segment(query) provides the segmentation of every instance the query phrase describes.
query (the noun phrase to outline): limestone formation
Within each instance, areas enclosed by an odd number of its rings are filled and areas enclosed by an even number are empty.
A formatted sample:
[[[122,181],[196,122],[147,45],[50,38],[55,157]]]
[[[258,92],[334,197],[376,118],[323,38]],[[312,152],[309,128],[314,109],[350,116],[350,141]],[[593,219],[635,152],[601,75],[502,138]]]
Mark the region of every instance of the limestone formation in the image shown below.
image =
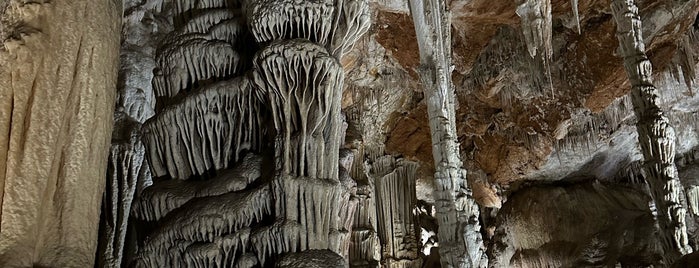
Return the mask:
[[[342,241],[349,239],[349,233],[342,232],[340,214],[342,208],[348,209],[348,197],[342,194],[342,186],[339,179],[339,151],[342,123],[340,115],[340,88],[342,81],[342,70],[337,60],[330,55],[325,48],[307,40],[301,39],[275,41],[257,54],[254,63],[254,80],[257,87],[266,97],[272,114],[275,132],[275,143],[276,173],[273,182],[273,192],[276,202],[275,211],[281,237],[275,237],[282,240],[281,245],[292,244],[299,247],[274,247],[264,251],[270,254],[278,254],[315,249],[328,249],[340,254]],[[268,234],[262,233],[262,241],[267,241]]]
[[[377,216],[377,204],[374,177],[369,175],[365,170],[365,165],[369,163],[364,162],[364,149],[359,149],[356,153],[359,159],[355,160],[352,165],[350,174],[357,183],[357,189],[356,194],[358,201],[357,208],[353,218],[352,229],[348,260],[351,267],[379,267],[381,259],[381,243],[378,235]]]
[[[415,176],[418,167],[416,163],[402,160],[397,161],[391,156],[383,156],[376,159],[372,165],[372,174],[376,187],[376,202],[378,233],[382,243],[382,262],[384,267],[396,268],[407,267],[421,267],[422,263],[418,255],[419,250],[418,239],[419,235],[418,228],[413,211],[417,205],[417,201],[415,189]]]
[[[139,187],[152,178],[145,157],[145,149],[141,140],[140,124],[121,111],[116,111],[115,116],[115,128],[112,134],[112,145],[110,149],[109,160],[107,171],[108,177],[103,201],[102,216],[100,231],[98,266],[103,267],[121,267],[126,245],[128,227],[132,209],[132,203]]]
[[[435,188],[434,193],[439,227],[439,247],[442,267],[487,267],[487,261],[479,224],[479,209],[472,196],[466,180],[466,172],[462,167],[459,145],[456,134],[455,105],[455,98],[451,75],[451,42],[449,22],[451,17],[446,3],[438,0],[430,1],[410,0],[410,6],[420,51],[420,75],[426,97],[435,169]]]
[[[647,208],[648,198],[640,191],[626,187],[606,186],[598,182],[573,184],[569,186],[543,186],[531,187],[514,194],[499,213],[495,232],[494,245],[490,249],[491,267],[572,267],[613,266],[619,263],[624,267],[642,267],[657,263],[662,249],[654,238],[653,216]]]
[[[687,254],[699,245],[699,100],[696,69],[699,61],[699,0],[662,0],[564,1],[538,0],[174,0],[72,1],[0,0],[0,267],[344,267],[363,268],[414,267],[691,267],[697,254]]]
[[[149,221],[157,221],[172,211],[180,207],[191,200],[203,197],[216,196],[231,192],[235,192],[244,190],[262,176],[260,168],[262,165],[262,161],[261,157],[252,154],[248,154],[235,169],[223,170],[213,178],[205,181],[187,180],[168,180],[158,181],[141,192],[138,202],[134,205],[133,210],[134,216],[140,220]]]
[[[552,27],[551,0],[524,0],[519,2],[516,12],[522,21],[522,29],[524,37],[530,56],[534,57],[538,56],[546,61],[550,61],[553,53],[552,42]]]
[[[300,38],[304,38],[309,40],[322,46],[326,46],[330,41],[334,22],[335,22],[334,15],[336,7],[334,0],[315,0],[311,1],[295,0],[283,0],[279,1],[271,0],[248,0],[246,3],[246,11],[251,30],[257,42],[264,43],[276,40]]]
[[[140,267],[213,267],[269,265],[271,259],[276,266],[287,267],[286,260],[298,252],[303,255],[316,249],[332,253],[326,258],[346,258],[349,250],[351,225],[356,205],[355,186],[347,171],[352,161],[351,154],[341,153],[340,146],[346,126],[341,117],[340,104],[343,74],[338,59],[323,46],[306,39],[288,39],[296,33],[313,33],[298,25],[288,25],[289,35],[283,32],[260,41],[263,47],[253,59],[253,69],[248,75],[232,78],[247,66],[238,52],[249,46],[240,15],[247,12],[252,35],[258,37],[264,29],[255,26],[255,22],[264,22],[281,15],[272,13],[279,6],[277,2],[245,2],[245,12],[221,10],[232,5],[210,2],[178,7],[177,13],[193,11],[175,19],[176,29],[162,39],[157,55],[158,68],[154,71],[153,88],[162,108],[144,126],[144,141],[153,174],[158,179],[141,193],[134,207],[134,218],[155,225],[153,230],[147,230],[133,265]],[[359,20],[357,26],[343,25],[349,39],[366,31],[366,21]],[[329,25],[335,25],[334,2],[327,2]],[[347,7],[351,16],[366,13],[365,6]],[[264,155],[275,156],[270,170]],[[267,147],[266,137],[273,137],[274,147]],[[323,27],[320,22],[310,21],[308,27]],[[252,152],[260,153],[261,157],[251,157]],[[291,254],[280,260],[276,256]],[[296,5],[301,11],[308,7]]]
[[[93,267],[95,259],[101,199],[104,189],[108,164],[109,146],[119,58],[119,32],[121,21],[121,1],[20,1],[14,0],[0,2],[0,267]]]
[[[652,65],[645,53],[645,48],[640,19],[638,13],[638,9],[633,0],[614,0],[612,4],[612,9],[617,26],[617,36],[619,40],[619,51],[624,60],[624,67],[632,85],[631,98],[637,119],[638,138],[644,159],[644,168],[650,189],[658,214],[661,233],[666,240],[666,258],[671,261],[677,258],[679,254],[687,254],[692,252],[687,235],[686,219],[687,209],[684,190],[680,182],[675,164],[675,132],[667,118],[658,105],[658,94],[652,80]]]
[[[368,0],[349,0],[345,1],[329,0],[315,0],[311,1],[293,0],[276,1],[272,0],[247,0],[246,5],[247,17],[252,31],[257,42],[265,43],[275,40],[301,38],[307,39],[329,49],[334,57],[341,57],[368,29],[370,25]]]
[[[158,53],[157,60],[159,68],[156,70],[154,80],[154,89],[157,96],[162,96],[171,97],[177,94],[181,91],[186,91],[197,82],[210,79],[227,77],[237,73],[241,62],[240,56],[232,44],[224,40],[215,39],[213,40],[206,40],[214,37],[204,36],[198,34],[184,34],[184,35],[173,37],[175,42],[169,43]],[[203,57],[207,61],[201,60]]]
[[[248,80],[241,78],[217,83],[201,88],[181,101],[166,108],[144,124],[144,140],[148,149],[148,157],[155,177],[169,175],[173,178],[186,179],[193,175],[201,175],[210,170],[226,169],[230,163],[239,160],[243,152],[260,149],[262,136],[261,128],[264,116],[262,105]]]
[[[339,90],[343,76],[342,69],[337,60],[330,55],[325,48],[303,39],[274,42],[258,54],[255,61],[254,83],[267,97],[277,133],[276,152],[279,158],[281,173],[286,175],[336,180],[338,175],[338,154],[328,152],[339,152],[340,140],[337,139],[341,126],[339,109],[340,101]]]

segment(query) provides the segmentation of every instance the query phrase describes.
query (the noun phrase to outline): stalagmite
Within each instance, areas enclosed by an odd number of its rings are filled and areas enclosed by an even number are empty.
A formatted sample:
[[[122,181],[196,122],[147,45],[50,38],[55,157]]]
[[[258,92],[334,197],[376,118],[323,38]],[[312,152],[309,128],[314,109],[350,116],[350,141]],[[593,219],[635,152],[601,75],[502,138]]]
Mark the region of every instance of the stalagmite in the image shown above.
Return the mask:
[[[684,191],[680,183],[674,161],[675,155],[675,133],[668,120],[658,106],[658,93],[652,81],[652,65],[646,55],[642,34],[641,20],[638,14],[638,9],[633,0],[614,0],[611,5],[613,14],[617,25],[617,36],[619,40],[619,51],[624,60],[624,67],[632,85],[631,98],[637,119],[638,138],[644,158],[644,168],[652,197],[658,212],[658,219],[665,249],[665,258],[670,262],[678,258],[680,254],[687,254],[692,252],[688,239],[685,218],[687,212]]]
[[[359,204],[359,199],[357,195],[357,182],[351,177],[350,173],[354,160],[354,154],[352,150],[346,149],[341,149],[339,153],[339,179],[341,186],[340,195],[339,199],[340,203],[338,219],[339,219],[339,227],[338,234],[340,237],[339,253],[345,260],[349,259],[349,254],[355,213]],[[341,137],[345,137],[345,130],[343,129]]]
[[[351,175],[357,182],[357,196],[358,202],[357,209],[354,215],[349,254],[349,266],[354,267],[375,268],[379,267],[381,258],[381,244],[378,235],[375,188],[373,176],[369,176],[365,170],[365,165],[369,166],[364,160],[364,149],[357,150],[357,155],[362,158],[355,160],[351,169]]]
[[[417,204],[415,185],[417,163],[401,160],[396,161],[393,156],[387,155],[378,158],[372,165],[372,176],[375,176],[376,190],[376,206],[378,218],[378,234],[382,241],[383,255],[382,262],[386,268],[398,268],[421,267],[422,262],[418,255],[419,251],[418,238],[419,240],[418,229],[413,212]]]
[[[227,168],[231,161],[237,161],[243,151],[260,149],[262,135],[260,131],[264,116],[262,105],[247,79],[243,77],[210,85],[189,96],[178,103],[168,107],[144,125],[144,139],[147,149],[149,161],[155,177],[169,175],[173,178],[186,179],[193,175],[200,175],[212,169],[217,170]]]
[[[442,267],[446,268],[457,267],[487,267],[487,260],[480,231],[479,215],[480,211],[472,196],[466,180],[466,171],[462,168],[456,131],[455,109],[454,105],[455,99],[453,85],[451,81],[452,66],[451,59],[451,16],[447,4],[440,0],[409,0],[410,8],[415,26],[420,54],[420,64],[419,73],[425,94],[431,133],[433,154],[435,166],[435,189],[434,194],[439,226],[439,248]]]

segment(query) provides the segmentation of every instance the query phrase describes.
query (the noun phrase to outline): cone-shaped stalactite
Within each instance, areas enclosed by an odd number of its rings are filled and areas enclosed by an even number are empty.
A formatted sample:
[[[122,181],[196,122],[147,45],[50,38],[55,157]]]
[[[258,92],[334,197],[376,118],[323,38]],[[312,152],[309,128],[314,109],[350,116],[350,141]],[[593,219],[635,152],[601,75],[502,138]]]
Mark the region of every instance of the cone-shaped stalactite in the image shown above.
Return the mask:
[[[517,15],[522,19],[521,27],[528,50],[531,57],[539,56],[543,61],[550,61],[553,53],[552,42],[552,29],[551,0],[518,0],[519,4],[516,11]],[[574,12],[578,10],[574,5]]]
[[[483,267],[488,265],[480,229],[479,217],[480,211],[466,182],[466,172],[462,167],[456,130],[455,109],[455,96],[451,76],[452,65],[451,60],[451,18],[447,3],[442,0],[410,0],[409,3],[417,35],[421,64],[419,70],[420,78],[424,89],[430,126],[435,167],[435,187],[434,194],[437,220],[439,224],[439,249],[442,267],[446,268],[457,267]]]
[[[642,33],[641,20],[638,14],[638,9],[633,0],[614,0],[611,5],[613,14],[617,24],[617,36],[619,40],[619,51],[624,60],[624,67],[632,85],[631,98],[637,119],[638,138],[644,158],[644,169],[651,193],[657,209],[661,233],[665,237],[666,259],[671,261],[683,254],[692,252],[688,239],[685,219],[687,211],[684,191],[679,179],[677,170],[674,162],[675,156],[675,133],[658,105],[659,98],[657,90],[652,81],[652,65],[645,53],[645,48]]]

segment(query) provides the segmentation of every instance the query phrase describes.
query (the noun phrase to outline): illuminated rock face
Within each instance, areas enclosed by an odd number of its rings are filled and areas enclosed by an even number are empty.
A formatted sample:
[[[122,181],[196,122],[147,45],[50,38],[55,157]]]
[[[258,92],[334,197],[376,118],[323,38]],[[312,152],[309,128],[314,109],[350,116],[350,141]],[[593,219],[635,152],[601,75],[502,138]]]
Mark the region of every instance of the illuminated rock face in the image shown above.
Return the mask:
[[[699,86],[695,83],[699,46],[699,1],[522,0],[512,1],[472,0],[439,1],[357,0],[129,0],[94,3],[57,1],[0,0],[0,267],[58,266],[63,267],[188,267],[492,267],[665,266],[699,246],[699,153]],[[690,253],[677,263],[694,263]]]
[[[97,241],[100,201],[104,189],[115,95],[117,79],[121,14],[120,1],[3,1],[0,5],[0,267],[93,267]]]
[[[293,24],[278,13],[281,2],[245,1],[241,3],[225,1],[190,2],[180,1],[173,6],[141,5],[142,17],[153,16],[157,23],[142,25],[144,21],[128,20],[137,35],[147,29],[156,33],[147,57],[153,69],[152,86],[147,87],[157,103],[143,101],[138,111],[152,109],[154,113],[133,124],[140,128],[136,133],[142,141],[133,148],[144,157],[138,165],[122,165],[110,173],[116,183],[126,175],[146,166],[153,173],[144,178],[133,177],[128,183],[146,186],[125,188],[114,185],[115,192],[135,197],[132,205],[110,199],[105,201],[119,206],[110,206],[110,211],[121,211],[123,206],[131,206],[129,228],[137,234],[128,241],[122,237],[127,227],[122,218],[105,223],[105,246],[100,248],[106,266],[132,265],[138,267],[250,267],[274,265],[285,267],[298,266],[291,255],[280,260],[282,254],[315,251],[321,260],[347,264],[352,223],[356,206],[355,185],[347,170],[351,166],[352,154],[340,153],[346,127],[340,112],[344,75],[338,58],[368,29],[367,1],[356,1],[320,3],[324,8],[318,22],[309,16],[304,24]],[[316,9],[315,2],[298,2],[290,16],[294,20]],[[323,37],[312,35],[317,27],[330,30]],[[114,159],[126,158],[132,154],[119,154]]]

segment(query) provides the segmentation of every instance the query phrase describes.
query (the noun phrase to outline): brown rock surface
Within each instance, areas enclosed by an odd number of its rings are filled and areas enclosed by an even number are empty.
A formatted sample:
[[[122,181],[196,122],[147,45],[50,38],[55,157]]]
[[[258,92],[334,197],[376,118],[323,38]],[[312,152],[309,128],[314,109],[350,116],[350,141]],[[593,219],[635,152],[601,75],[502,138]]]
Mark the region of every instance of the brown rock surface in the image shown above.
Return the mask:
[[[511,63],[521,57],[503,53],[497,46],[512,46],[509,53],[515,53],[525,43],[517,34],[520,22],[515,12],[516,5],[510,1],[479,1],[452,1],[453,45],[454,76],[459,104],[457,118],[463,154],[471,157],[465,159],[467,165],[487,172],[489,182],[506,186],[513,182],[524,180],[544,165],[553,155],[556,138],[555,130],[575,113],[582,110],[599,113],[628,92],[629,86],[616,50],[615,24],[609,13],[609,1],[580,1],[579,9],[582,29],[579,35],[573,25],[571,1],[552,0],[554,28],[554,58],[551,64],[552,90],[545,80],[542,87],[518,80],[529,75],[526,70]],[[650,24],[644,30],[651,60],[660,71],[668,64],[676,48],[676,42],[694,20],[699,4],[692,2],[640,1],[641,17]],[[420,102],[403,113],[394,113],[394,119],[388,120],[386,150],[423,161],[421,169],[432,169],[428,150],[422,150],[429,139],[424,103]],[[417,63],[417,47],[398,40],[413,40],[414,34],[404,25],[410,22],[408,15],[379,11],[377,41],[392,52],[391,56],[411,74]],[[503,95],[507,90],[507,83],[518,83],[534,91],[507,96]],[[485,74],[474,70],[475,66],[492,70]],[[504,27],[506,34],[498,34]],[[484,83],[472,82],[484,79]]]
[[[0,267],[91,267],[94,261],[101,201],[104,186],[117,76],[121,1],[4,1],[0,13],[0,33],[2,44],[0,53]]]

